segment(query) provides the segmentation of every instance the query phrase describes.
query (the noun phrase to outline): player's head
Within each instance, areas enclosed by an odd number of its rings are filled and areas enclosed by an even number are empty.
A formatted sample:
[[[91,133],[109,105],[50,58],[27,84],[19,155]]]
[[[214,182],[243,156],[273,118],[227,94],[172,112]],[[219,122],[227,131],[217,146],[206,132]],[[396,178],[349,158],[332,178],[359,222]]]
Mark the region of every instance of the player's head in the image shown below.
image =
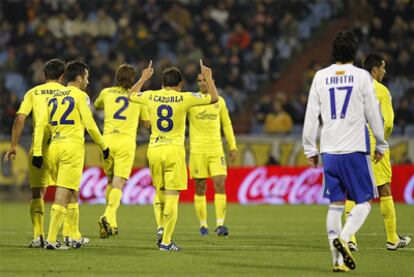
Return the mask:
[[[63,76],[65,69],[65,64],[62,60],[58,59],[52,59],[48,61],[47,61],[43,68],[43,70],[45,77],[46,81],[56,80],[60,82],[63,78]]]
[[[134,84],[135,79],[137,72],[134,66],[127,64],[123,64],[118,67],[118,68],[116,72],[116,85],[125,89],[130,89]]]
[[[332,43],[332,56],[335,62],[345,63],[354,62],[358,46],[357,39],[354,33],[347,31],[343,31],[338,33]]]
[[[208,86],[207,82],[205,78],[202,74],[198,74],[197,80],[198,86],[200,91],[204,93],[208,91]]]
[[[77,86],[82,90],[86,90],[86,88],[89,83],[88,79],[89,75],[89,70],[88,66],[84,63],[80,61],[75,60],[68,63],[65,70],[65,76],[64,74],[67,83],[73,83]]]
[[[382,56],[378,54],[369,54],[364,58],[362,63],[362,67],[368,71],[374,79],[380,82],[381,82],[386,72],[385,67],[385,62]]]
[[[169,67],[164,70],[162,76],[162,86],[165,87],[177,87],[178,90],[182,90],[181,89],[183,85],[183,81],[181,73],[178,68],[174,67]]]

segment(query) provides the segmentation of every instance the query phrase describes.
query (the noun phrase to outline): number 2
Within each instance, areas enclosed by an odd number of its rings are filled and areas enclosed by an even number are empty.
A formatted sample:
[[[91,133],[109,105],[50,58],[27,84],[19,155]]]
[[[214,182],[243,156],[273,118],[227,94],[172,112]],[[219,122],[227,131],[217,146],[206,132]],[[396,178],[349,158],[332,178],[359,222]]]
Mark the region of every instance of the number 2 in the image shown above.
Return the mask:
[[[123,104],[120,109],[116,112],[115,113],[113,117],[114,119],[125,120],[126,120],[126,116],[121,115],[121,113],[127,109],[129,105],[129,101],[127,97],[123,96],[120,96],[116,98],[115,102],[118,103],[122,101],[123,103]]]
[[[337,118],[336,113],[335,91],[335,89],[336,89],[340,91],[346,91],[346,94],[344,102],[342,108],[340,118],[345,118],[346,113],[351,95],[353,88],[352,86],[347,86],[343,87],[339,87],[335,88],[334,87],[329,89],[330,95],[331,113],[331,117],[332,119],[336,119]]]

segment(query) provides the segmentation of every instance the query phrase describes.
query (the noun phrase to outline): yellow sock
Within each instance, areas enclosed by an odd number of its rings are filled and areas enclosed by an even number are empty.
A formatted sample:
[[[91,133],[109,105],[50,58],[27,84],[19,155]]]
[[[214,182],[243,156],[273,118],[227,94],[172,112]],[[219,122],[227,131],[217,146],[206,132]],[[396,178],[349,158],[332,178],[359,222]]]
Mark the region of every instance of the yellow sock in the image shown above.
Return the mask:
[[[345,220],[347,219],[349,214],[354,207],[355,206],[355,202],[350,200],[346,200],[345,207]],[[350,241],[356,243],[356,238],[355,234],[353,234],[350,239]]]
[[[33,239],[37,240],[40,235],[44,236],[44,227],[43,229],[44,221],[44,212],[45,208],[43,199],[41,198],[35,198],[37,199],[32,199],[30,203],[30,214],[32,222],[34,232],[33,235]]]
[[[58,232],[63,222],[67,212],[65,207],[62,206],[57,204],[53,204],[51,210],[51,216],[48,235],[47,240],[50,243],[55,243],[56,241]]]
[[[195,194],[194,197],[194,204],[197,217],[200,223],[200,226],[203,227],[208,227],[207,224],[207,211],[206,196],[204,195],[200,196]]]
[[[112,189],[112,185],[108,184],[106,188],[106,192],[105,196],[106,202],[104,203],[108,204],[109,200],[109,196]]]
[[[171,238],[174,231],[175,225],[177,220],[178,212],[178,207],[179,195],[165,195],[165,206],[164,210],[162,214],[162,226],[164,227],[164,231],[163,235],[162,244],[167,245],[171,244]]]
[[[79,230],[79,204],[77,203],[69,203],[67,206],[67,215],[64,221],[64,228],[66,222],[69,228],[69,237],[75,240],[80,240],[82,236]]]
[[[155,219],[156,220],[157,228],[158,229],[162,227],[162,214],[165,204],[165,191],[159,190],[158,192],[157,190],[153,201],[153,207]]]
[[[214,203],[215,203],[216,223],[217,226],[221,226],[224,225],[224,222],[226,214],[226,207],[227,201],[226,194],[220,194],[216,193],[215,196]]]
[[[109,200],[107,204],[104,216],[106,216],[108,220],[110,225],[114,227],[117,226],[116,221],[116,215],[122,196],[122,192],[120,189],[116,188],[112,188],[112,189],[109,195]]]
[[[62,235],[64,237],[70,237],[71,235],[71,229],[69,221],[70,221],[69,219],[69,215],[68,212],[66,217],[65,215],[65,218],[63,222],[63,226]]]
[[[398,235],[396,231],[396,214],[394,205],[393,198],[392,196],[387,196],[385,197],[380,197],[380,207],[381,215],[383,216],[385,228],[387,235],[387,240],[388,242],[395,243],[399,240]]]

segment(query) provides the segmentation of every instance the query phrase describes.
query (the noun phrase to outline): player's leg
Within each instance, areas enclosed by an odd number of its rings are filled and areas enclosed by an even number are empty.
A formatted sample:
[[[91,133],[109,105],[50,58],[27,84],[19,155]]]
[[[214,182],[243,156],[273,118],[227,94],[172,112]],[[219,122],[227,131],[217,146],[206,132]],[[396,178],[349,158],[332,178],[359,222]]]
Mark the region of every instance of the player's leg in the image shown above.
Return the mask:
[[[44,217],[45,207],[43,197],[45,189],[42,187],[31,187],[32,195],[32,199],[30,203],[30,208],[29,210],[33,227],[33,241],[28,245],[32,248],[44,247]]]
[[[348,271],[348,269],[344,263],[344,258],[334,245],[335,240],[337,240],[342,229],[342,218],[346,196],[346,188],[342,185],[336,170],[336,165],[337,161],[335,155],[325,154],[322,155],[324,167],[324,197],[330,199],[330,206],[329,204],[326,220],[326,228],[328,237],[328,241],[332,256],[333,271],[337,272],[344,271]]]
[[[225,227],[224,223],[226,215],[227,199],[225,191],[225,187],[226,177],[225,175],[222,175],[218,176],[214,176],[212,177],[214,185],[215,192],[214,205],[215,203],[216,225],[216,229],[215,231],[217,235],[222,236],[226,236],[228,235],[228,231],[227,227]]]
[[[163,161],[165,166],[164,170],[165,190],[165,206],[162,215],[162,223],[164,230],[162,241],[159,248],[160,250],[175,251],[181,250],[181,248],[174,244],[171,239],[174,232],[175,227],[178,215],[178,211],[179,191],[187,189],[187,173],[185,159],[185,152],[184,147],[178,146],[169,147],[164,152]]]
[[[81,245],[85,245],[89,243],[90,239],[86,237],[83,237],[80,231],[79,224],[79,214],[80,216],[79,207],[79,202],[78,204],[79,196],[79,191],[74,191],[71,196],[68,202],[67,209],[67,214],[64,221],[64,227],[68,228],[67,232],[68,236],[64,236],[64,241],[67,246],[71,246],[78,249]]]
[[[111,176],[107,176],[107,185],[105,193],[105,203],[106,205],[109,201],[109,196],[112,189],[112,178]]]
[[[345,222],[348,217],[351,211],[355,205],[355,202],[350,200],[346,200],[345,207]],[[352,235],[349,242],[348,241],[348,245],[351,251],[356,252],[358,251],[357,242],[356,243],[356,238],[355,234],[353,235]]]
[[[207,206],[205,192],[206,194],[206,180],[209,176],[208,166],[208,162],[206,154],[200,153],[192,153],[191,151],[189,161],[190,177],[195,180],[195,187],[194,204],[196,215],[199,221],[200,225],[200,235],[208,235],[207,212]]]
[[[207,213],[206,192],[206,179],[195,179],[195,186],[194,205],[197,217],[199,221],[200,225],[200,234],[203,235],[208,235]]]
[[[50,219],[49,230],[48,234],[45,249],[68,249],[57,241],[57,235],[59,230],[63,223],[65,217],[67,213],[67,209],[66,208],[69,200],[73,192],[74,191],[64,187],[56,186],[55,199],[51,209],[50,215]]]
[[[103,216],[106,217],[109,223],[114,229],[114,234],[112,235],[115,235],[115,228],[117,228],[117,223],[116,219],[117,211],[120,205],[122,197],[122,190],[126,183],[126,179],[122,178],[123,177],[114,176],[112,182],[112,188],[108,198],[108,202]]]
[[[411,239],[409,236],[404,236],[406,237],[399,236],[396,230],[396,213],[392,195],[391,190],[390,183],[386,183],[377,187],[379,192],[380,200],[380,208],[381,214],[384,220],[384,223],[387,236],[387,250],[397,250],[398,248],[402,248],[406,246],[410,243]]]

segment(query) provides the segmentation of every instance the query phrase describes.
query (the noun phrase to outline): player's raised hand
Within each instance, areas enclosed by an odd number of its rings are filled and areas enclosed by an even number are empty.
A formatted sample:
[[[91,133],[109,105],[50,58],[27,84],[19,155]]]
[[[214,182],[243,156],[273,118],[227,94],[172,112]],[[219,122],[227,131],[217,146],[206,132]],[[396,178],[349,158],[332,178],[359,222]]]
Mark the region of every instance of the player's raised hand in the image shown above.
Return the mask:
[[[150,60],[150,62],[147,68],[144,69],[142,73],[141,78],[142,80],[146,81],[151,78],[151,77],[153,74],[154,70],[152,66],[152,60]]]
[[[206,79],[208,78],[212,79],[212,72],[211,68],[208,67],[204,65],[201,59],[200,60],[200,65],[201,73]]]
[[[15,160],[15,157],[17,153],[16,148],[12,147],[6,152],[6,153],[4,157],[4,163],[8,162],[10,160]]]
[[[317,168],[317,167],[319,163],[319,159],[318,155],[315,156],[307,158],[308,164],[313,168]]]

